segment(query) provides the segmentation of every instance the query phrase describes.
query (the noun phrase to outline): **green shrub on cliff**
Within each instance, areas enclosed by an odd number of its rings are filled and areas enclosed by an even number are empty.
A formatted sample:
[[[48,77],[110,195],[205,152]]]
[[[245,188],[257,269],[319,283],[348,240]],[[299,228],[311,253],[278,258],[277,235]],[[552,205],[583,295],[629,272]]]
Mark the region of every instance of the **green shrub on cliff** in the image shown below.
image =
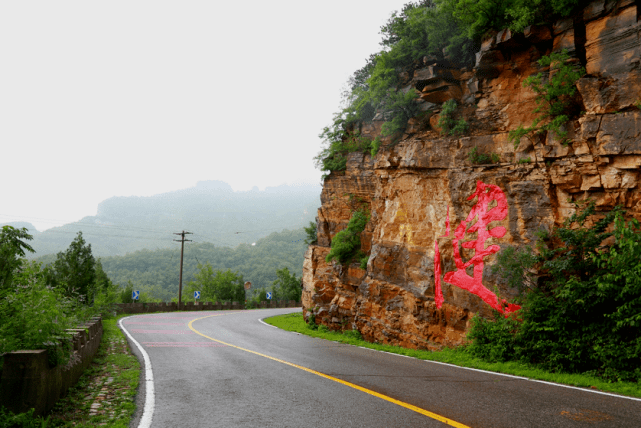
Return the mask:
[[[568,133],[561,128],[568,122],[572,110],[573,98],[576,92],[576,83],[585,73],[585,69],[569,63],[570,58],[566,50],[560,52],[554,52],[547,56],[543,56],[538,62],[541,67],[549,67],[549,76],[545,77],[542,73],[530,76],[522,83],[524,87],[530,87],[536,94],[537,107],[534,112],[539,114],[530,127],[525,128],[521,125],[515,130],[509,132],[509,137],[516,149],[522,137],[532,133],[540,133],[546,131],[552,131],[564,142]]]
[[[304,242],[308,245],[313,245],[317,243],[317,224],[314,222],[309,222],[309,226],[305,227],[304,228],[306,236],[306,238]]]
[[[472,341],[467,352],[491,361],[517,360],[553,371],[596,375],[610,381],[641,381],[641,228],[637,220],[624,221],[621,209],[615,209],[593,225],[586,226],[587,218],[594,213],[594,206],[590,205],[583,211],[570,217],[564,225],[539,242],[539,255],[523,257],[524,266],[520,274],[511,266],[503,270],[512,273],[511,280],[517,282],[533,278],[530,273],[535,268],[538,272],[538,283],[521,296],[522,309],[516,313],[516,319],[506,319],[496,312],[495,321],[476,318],[468,337]],[[611,246],[602,245],[606,237],[614,241]]]
[[[437,126],[441,129],[441,134],[450,134],[448,135],[465,134],[469,129],[469,125],[463,117],[456,121],[455,115],[456,116],[457,105],[455,99],[451,99],[443,103]]]
[[[331,249],[326,258],[326,262],[330,262],[335,259],[342,264],[351,261],[353,257],[357,255],[360,248],[360,238],[363,231],[370,218],[369,214],[365,210],[354,211],[346,229],[339,232],[334,236],[331,242]]]

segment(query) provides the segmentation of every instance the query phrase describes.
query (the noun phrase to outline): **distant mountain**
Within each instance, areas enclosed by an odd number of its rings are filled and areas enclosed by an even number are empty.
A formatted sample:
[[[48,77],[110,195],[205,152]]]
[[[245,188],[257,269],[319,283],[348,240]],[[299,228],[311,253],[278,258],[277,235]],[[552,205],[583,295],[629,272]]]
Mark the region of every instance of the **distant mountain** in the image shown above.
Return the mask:
[[[77,222],[39,232],[31,225],[27,226],[34,237],[32,243],[37,257],[65,250],[78,232],[82,231],[86,241],[92,245],[92,253],[97,256],[109,256],[122,255],[142,249],[153,249],[172,248],[180,245],[172,240],[179,238],[173,234],[184,230],[192,233],[186,237],[196,242],[209,242],[219,246],[234,247],[242,243],[251,243],[274,232],[279,232],[284,229],[298,229],[313,221],[320,203],[321,186],[317,185],[267,187],[263,192],[255,188],[249,191],[235,191],[226,183],[219,181],[200,181],[195,187],[146,197],[112,197],[99,204],[96,216],[86,217]]]
[[[33,236],[38,235],[36,234],[41,233],[36,229],[34,225],[28,222],[13,222],[1,223],[0,221],[0,227],[6,225],[11,226],[17,229],[21,229],[24,228],[28,229],[29,233]]]

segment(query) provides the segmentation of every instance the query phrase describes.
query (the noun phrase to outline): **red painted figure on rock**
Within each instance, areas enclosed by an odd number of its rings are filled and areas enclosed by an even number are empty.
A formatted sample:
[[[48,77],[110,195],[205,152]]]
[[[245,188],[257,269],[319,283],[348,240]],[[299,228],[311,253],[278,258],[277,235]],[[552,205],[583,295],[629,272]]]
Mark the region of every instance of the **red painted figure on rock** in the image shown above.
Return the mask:
[[[488,185],[478,180],[476,191],[467,199],[479,198],[470,212],[466,220],[462,221],[454,232],[453,247],[453,254],[457,270],[445,274],[443,280],[448,283],[469,291],[478,296],[492,307],[500,312],[508,314],[521,308],[514,304],[509,304],[503,299],[500,303],[496,295],[482,284],[482,277],[484,266],[484,258],[499,251],[500,247],[496,244],[485,248],[485,241],[491,237],[500,238],[505,235],[506,230],[503,226],[490,227],[491,222],[505,219],[507,215],[507,199],[502,190],[496,185]],[[441,286],[440,252],[436,241],[435,246],[435,301],[439,309],[442,305],[443,301]],[[462,242],[461,247],[474,250],[475,254],[470,260],[464,263],[461,257],[459,243],[466,234],[478,233],[476,239]],[[446,236],[449,236],[449,206],[448,208],[448,217],[446,221]],[[473,265],[473,276],[468,275],[466,269]],[[496,206],[490,209],[489,205],[496,200]]]

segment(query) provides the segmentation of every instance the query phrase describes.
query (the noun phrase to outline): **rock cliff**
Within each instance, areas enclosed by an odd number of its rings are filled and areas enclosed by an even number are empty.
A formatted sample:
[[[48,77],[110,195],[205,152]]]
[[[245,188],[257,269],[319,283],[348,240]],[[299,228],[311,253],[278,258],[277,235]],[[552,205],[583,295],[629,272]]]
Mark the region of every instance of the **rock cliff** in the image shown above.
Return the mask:
[[[532,245],[539,229],[549,230],[575,212],[574,201],[592,198],[600,211],[623,205],[633,217],[641,218],[641,190],[638,183],[641,161],[641,107],[641,70],[641,2],[630,0],[591,2],[580,14],[547,26],[529,27],[521,35],[505,30],[483,41],[474,69],[458,69],[428,56],[412,73],[404,73],[405,90],[419,90],[422,115],[411,120],[400,142],[374,156],[352,152],[345,172],[333,173],[325,179],[318,216],[318,242],[307,250],[303,273],[303,303],[305,317],[314,312],[316,321],[335,329],[358,329],[367,340],[418,348],[434,349],[463,343],[472,315],[492,316],[492,306],[506,312],[515,309],[500,303],[498,295],[509,302],[516,294],[490,272],[498,251],[507,245]],[[578,102],[583,111],[567,125],[569,145],[550,132],[531,139],[523,138],[517,148],[508,140],[508,131],[533,123],[536,94],[522,84],[529,75],[549,72],[536,62],[543,56],[564,49],[588,72],[577,82]],[[353,210],[365,204],[372,216],[361,238],[362,249],[370,255],[366,271],[355,263],[348,266],[325,262],[333,235],[346,227]],[[442,137],[437,128],[440,103],[452,98],[458,101],[460,111],[471,127],[468,135],[461,137]],[[499,154],[500,163],[480,165],[470,163],[469,154],[474,147],[479,152]],[[383,123],[379,114],[372,124],[362,125],[361,135],[376,137]]]

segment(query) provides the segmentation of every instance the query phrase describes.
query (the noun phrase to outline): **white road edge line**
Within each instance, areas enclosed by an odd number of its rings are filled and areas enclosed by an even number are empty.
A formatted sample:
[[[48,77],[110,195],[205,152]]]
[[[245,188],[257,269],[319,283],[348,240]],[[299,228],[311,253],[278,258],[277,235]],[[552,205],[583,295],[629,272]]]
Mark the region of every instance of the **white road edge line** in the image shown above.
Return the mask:
[[[264,317],[266,318],[262,318],[258,319],[259,322],[267,326],[281,330],[278,327],[268,324],[267,323],[263,321],[263,320],[268,317]]]
[[[627,399],[637,401],[641,401],[640,398],[631,397],[599,391],[556,383],[539,380],[518,376],[472,368],[459,366],[452,364],[429,360],[423,360],[410,356],[383,351],[365,347],[357,346],[359,348],[389,354],[391,355],[409,358],[430,363],[440,364],[467,370],[476,371],[489,374],[537,382],[557,386],[593,393],[611,396],[613,397]],[[260,322],[271,327],[278,328],[274,326],[270,325],[259,319]],[[290,332],[297,334],[301,334],[296,332]],[[355,346],[353,345],[345,344],[349,346]]]
[[[430,360],[422,360],[413,357],[400,354],[397,354],[385,351],[381,351],[370,348],[360,347],[359,348],[372,350],[373,351],[386,353],[392,355],[405,357],[436,364],[439,364],[454,367],[462,369],[480,372],[495,375],[531,381],[556,386],[579,390],[581,391],[599,394],[636,401],[641,401],[640,398],[631,397],[584,388],[567,385],[524,377],[495,372],[472,368],[454,365],[455,364],[446,363]]]
[[[152,367],[149,356],[143,348],[132,336],[123,325],[122,323],[125,319],[132,318],[130,317],[120,318],[119,323],[120,327],[128,337],[136,346],[141,353],[143,357],[145,368],[145,392],[146,394],[143,413],[138,428],[150,428],[153,416],[155,402],[155,398]]]

